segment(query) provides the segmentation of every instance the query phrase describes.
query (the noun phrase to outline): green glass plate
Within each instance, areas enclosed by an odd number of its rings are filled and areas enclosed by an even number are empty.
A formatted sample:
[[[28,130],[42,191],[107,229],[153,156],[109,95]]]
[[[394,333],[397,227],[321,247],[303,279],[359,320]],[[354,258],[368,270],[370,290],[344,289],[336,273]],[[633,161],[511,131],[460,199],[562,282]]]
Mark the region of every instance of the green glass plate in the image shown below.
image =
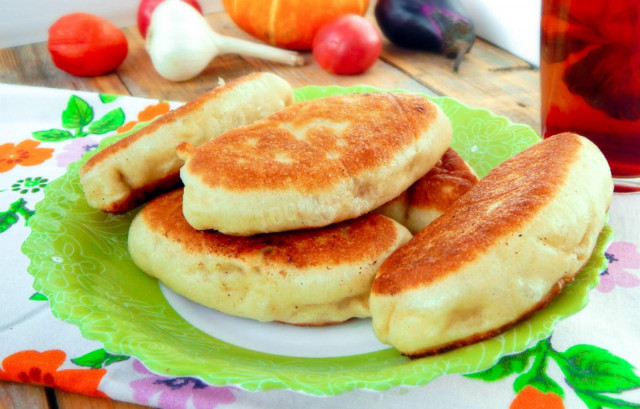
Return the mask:
[[[443,374],[476,372],[490,367],[503,355],[519,351],[551,333],[556,322],[582,309],[588,301],[588,291],[597,285],[599,274],[606,266],[604,251],[611,235],[608,226],[603,230],[592,258],[575,280],[549,306],[515,327],[492,339],[436,356],[411,361],[392,348],[357,355],[325,358],[300,358],[253,351],[216,339],[195,328],[173,310],[163,296],[156,280],[145,275],[131,262],[126,245],[128,228],[134,212],[123,215],[108,215],[90,208],[85,201],[78,177],[78,169],[94,152],[90,152],[80,161],[71,165],[66,174],[47,186],[44,199],[36,206],[36,213],[30,220],[31,233],[21,249],[31,260],[28,271],[34,278],[34,288],[48,297],[54,315],[79,327],[84,337],[102,342],[109,352],[135,356],[153,371],[170,376],[196,376],[214,385],[234,385],[250,390],[289,389],[317,395],[332,395],[355,389],[385,390],[398,385],[422,385]],[[452,120],[454,127],[453,146],[482,177],[499,163],[538,141],[539,135],[530,127],[515,124],[484,109],[470,108],[452,98],[431,98]],[[347,87],[306,87],[295,91],[298,100],[311,99],[336,94],[377,91],[369,86]],[[106,138],[101,148],[123,135]]]

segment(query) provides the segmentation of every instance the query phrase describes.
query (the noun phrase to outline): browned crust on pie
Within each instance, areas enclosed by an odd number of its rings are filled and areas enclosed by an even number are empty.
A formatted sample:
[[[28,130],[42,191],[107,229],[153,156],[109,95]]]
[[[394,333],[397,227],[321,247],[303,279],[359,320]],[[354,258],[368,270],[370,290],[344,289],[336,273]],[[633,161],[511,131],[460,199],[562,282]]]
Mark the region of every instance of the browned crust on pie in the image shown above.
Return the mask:
[[[436,115],[436,107],[425,98],[418,95],[379,93],[334,96],[292,105],[253,124],[229,131],[219,137],[200,146],[190,158],[186,166],[189,172],[201,179],[203,183],[211,187],[220,187],[232,191],[241,191],[257,189],[294,189],[307,193],[326,188],[351,176],[392,162],[396,153],[414,145],[419,135],[431,125]]]
[[[450,207],[448,211],[420,232],[408,243],[392,254],[382,265],[372,287],[374,293],[391,295],[426,285],[459,271],[462,266],[473,261],[487,249],[510,233],[514,235],[513,240],[518,240],[518,230],[554,197],[554,193],[563,185],[571,165],[576,159],[581,146],[580,138],[573,134],[561,134],[524,151],[495,168],[472,189]]]
[[[227,235],[210,230],[206,231],[195,230],[187,222],[182,213],[182,189],[177,189],[155,199],[147,204],[141,214],[148,228],[164,236],[171,241],[180,243],[186,253],[197,254],[214,254],[240,260],[258,255],[265,264],[300,267],[325,266],[329,271],[331,266],[356,262],[372,255],[380,254],[393,245],[397,237],[397,230],[393,221],[381,215],[372,213],[353,220],[318,229],[266,234],[245,237]],[[283,269],[282,274],[287,274]]]
[[[200,109],[200,107],[208,101],[218,98],[225,93],[230,92],[239,84],[255,80],[261,73],[251,73],[251,74],[235,79],[227,83],[227,86],[214,88],[206,92],[201,96],[192,100],[160,117],[147,126],[107,147],[94,155],[81,167],[80,172],[81,175],[86,173],[95,166],[107,158],[117,154],[138,140],[157,131],[157,129],[175,121],[178,118]],[[133,200],[128,198],[123,201]]]
[[[409,205],[416,208],[431,208],[443,212],[454,202],[478,182],[478,178],[463,159],[450,147],[445,153],[437,164],[422,178],[417,181],[410,189],[410,196]]]
[[[448,148],[438,162],[428,173],[418,180],[400,195],[383,206],[401,205],[404,210],[403,220],[407,220],[410,210],[431,210],[443,214],[448,207],[477,183],[478,179],[475,173],[458,153],[453,148]]]

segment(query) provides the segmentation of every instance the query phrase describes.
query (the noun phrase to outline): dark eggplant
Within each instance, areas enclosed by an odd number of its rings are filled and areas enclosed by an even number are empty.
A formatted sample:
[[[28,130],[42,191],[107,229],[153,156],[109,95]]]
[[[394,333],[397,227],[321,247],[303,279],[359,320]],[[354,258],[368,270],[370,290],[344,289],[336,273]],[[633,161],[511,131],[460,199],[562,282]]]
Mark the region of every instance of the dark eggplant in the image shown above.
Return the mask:
[[[378,0],[375,9],[375,17],[382,32],[393,44],[407,48],[440,53],[449,58],[455,59],[454,71],[457,71],[463,57],[471,48],[475,39],[475,30],[472,20],[466,14],[461,4],[456,0]]]

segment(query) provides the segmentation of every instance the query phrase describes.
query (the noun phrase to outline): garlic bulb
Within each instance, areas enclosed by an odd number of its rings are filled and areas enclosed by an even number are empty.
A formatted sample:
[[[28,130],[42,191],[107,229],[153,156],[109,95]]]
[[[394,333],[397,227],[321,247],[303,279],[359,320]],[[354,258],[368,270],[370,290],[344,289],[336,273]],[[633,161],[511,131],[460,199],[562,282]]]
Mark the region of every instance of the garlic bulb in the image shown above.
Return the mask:
[[[291,65],[304,65],[304,59],[298,53],[264,45],[220,35],[213,30],[203,16],[189,4],[179,0],[166,0],[158,5],[153,12],[146,39],[146,48],[151,58],[152,63],[157,72],[166,79],[173,81],[182,81],[190,79],[201,73],[216,56],[229,53],[241,54]]]

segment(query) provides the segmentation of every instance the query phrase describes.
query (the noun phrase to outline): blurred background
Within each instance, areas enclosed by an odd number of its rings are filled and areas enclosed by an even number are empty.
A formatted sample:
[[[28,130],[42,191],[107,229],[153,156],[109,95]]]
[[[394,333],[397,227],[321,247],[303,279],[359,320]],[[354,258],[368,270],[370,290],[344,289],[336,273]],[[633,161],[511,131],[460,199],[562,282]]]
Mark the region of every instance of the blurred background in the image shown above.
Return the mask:
[[[21,0],[17,1],[0,0],[0,48],[4,48],[33,43],[46,41],[48,28],[56,19],[71,12],[82,11],[98,15],[121,27],[135,26],[138,0]],[[475,23],[478,36],[522,58],[535,66],[539,65],[539,32],[541,8],[541,0],[461,0],[469,15]],[[222,0],[200,0],[204,14],[223,10]],[[370,1],[370,7],[375,6],[376,1]]]

